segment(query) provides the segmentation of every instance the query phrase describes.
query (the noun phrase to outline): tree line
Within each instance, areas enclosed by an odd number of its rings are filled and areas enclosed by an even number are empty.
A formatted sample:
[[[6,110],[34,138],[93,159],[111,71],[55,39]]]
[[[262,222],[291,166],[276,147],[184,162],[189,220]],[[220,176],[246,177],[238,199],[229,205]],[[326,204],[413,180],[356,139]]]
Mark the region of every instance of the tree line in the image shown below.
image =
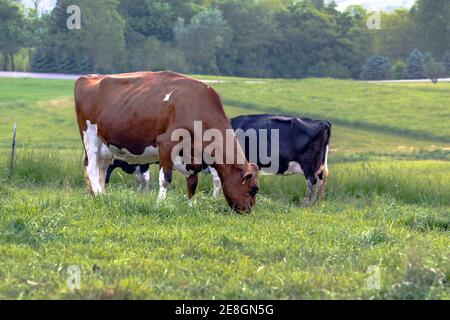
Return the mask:
[[[39,0],[35,0],[36,8],[25,9],[18,0],[0,0],[0,67],[4,70],[18,70],[39,72],[86,73],[111,73],[144,70],[171,70],[186,73],[256,77],[287,78],[322,77],[365,79],[372,80],[450,76],[450,2],[446,0],[417,0],[413,8],[380,13],[380,29],[368,28],[367,22],[375,13],[358,6],[351,6],[341,13],[334,2],[328,3],[323,0],[76,0],[58,0],[52,12],[39,14]],[[70,30],[67,26],[69,5],[78,5],[81,10],[81,29]]]

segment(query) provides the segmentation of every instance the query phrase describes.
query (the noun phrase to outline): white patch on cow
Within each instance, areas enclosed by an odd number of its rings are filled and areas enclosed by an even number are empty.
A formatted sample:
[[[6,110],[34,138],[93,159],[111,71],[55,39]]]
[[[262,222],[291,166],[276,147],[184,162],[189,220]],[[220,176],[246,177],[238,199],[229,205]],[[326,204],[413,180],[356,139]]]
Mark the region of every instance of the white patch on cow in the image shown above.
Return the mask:
[[[179,156],[174,159],[174,168],[183,175],[183,176],[188,177],[192,176],[195,172],[188,170],[186,165],[183,161],[181,156],[180,158]]]
[[[159,174],[159,181],[160,187],[158,199],[158,202],[160,202],[166,199],[167,190],[169,185],[169,183],[165,181],[165,177],[164,172],[162,167]]]
[[[214,185],[213,197],[216,198],[220,196],[222,189],[222,185],[218,172],[214,168],[210,167],[210,171],[213,178],[213,187]]]
[[[114,158],[125,161],[130,164],[151,164],[159,162],[159,148],[151,146],[148,146],[141,155],[137,155],[133,154],[125,148],[120,149],[115,146],[111,145],[109,147],[109,151],[113,154]]]
[[[112,162],[112,157],[108,157],[107,151],[103,156],[102,151],[105,151],[105,146],[98,136],[97,131],[97,125],[87,121],[87,129],[83,133],[83,140],[86,151],[86,155],[88,160],[88,165],[86,168],[86,172],[92,191],[96,196],[104,191],[104,187],[105,181],[100,180],[105,178],[107,166]]]
[[[170,98],[174,91],[171,91],[170,93],[166,95],[163,101],[163,102],[167,102],[171,99]]]
[[[299,174],[303,174],[304,172],[301,166],[298,162],[292,161],[293,162],[289,162],[289,164],[288,168],[284,174],[282,175],[290,175]]]
[[[329,147],[327,144],[326,151],[324,165],[324,169],[327,173],[328,171],[328,159],[329,151]]]
[[[328,159],[329,147],[327,144],[326,150],[324,162],[319,169],[319,170],[316,174],[318,175],[324,172],[328,172]]]

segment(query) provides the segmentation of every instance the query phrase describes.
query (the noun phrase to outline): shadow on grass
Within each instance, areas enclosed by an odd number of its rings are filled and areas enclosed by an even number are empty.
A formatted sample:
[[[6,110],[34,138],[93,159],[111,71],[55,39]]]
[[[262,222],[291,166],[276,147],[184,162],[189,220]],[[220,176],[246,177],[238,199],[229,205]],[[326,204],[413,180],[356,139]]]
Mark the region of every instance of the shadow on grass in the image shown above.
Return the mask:
[[[379,133],[390,133],[395,135],[409,138],[413,137],[436,142],[450,143],[450,137],[437,135],[424,131],[411,130],[403,128],[394,127],[386,125],[371,123],[360,121],[351,121],[335,117],[327,117],[325,120],[331,121],[333,124],[338,125],[352,129],[353,128]],[[259,112],[276,114],[280,114],[280,108],[275,106],[264,105],[239,101],[240,100],[224,99],[224,104],[233,107]],[[311,113],[300,113],[290,110],[289,113],[294,116],[304,117],[308,117],[316,119],[322,119],[323,115]]]

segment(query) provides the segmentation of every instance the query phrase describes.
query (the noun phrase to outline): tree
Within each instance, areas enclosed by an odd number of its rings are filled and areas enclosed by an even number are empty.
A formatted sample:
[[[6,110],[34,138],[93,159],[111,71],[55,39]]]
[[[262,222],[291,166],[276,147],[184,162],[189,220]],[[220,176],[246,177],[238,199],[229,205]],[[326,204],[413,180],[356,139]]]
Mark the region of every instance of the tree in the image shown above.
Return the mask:
[[[8,66],[8,62],[10,62],[11,70],[15,70],[14,55],[22,49],[26,44],[25,21],[23,10],[18,1],[4,0],[0,0],[0,53],[2,53],[4,57],[3,69],[7,70]]]
[[[32,55],[31,67],[31,71],[34,72],[47,72],[51,69],[50,64],[49,58],[45,51],[41,48],[37,48],[33,56]]]
[[[362,73],[361,75],[361,79],[366,80],[386,80],[390,79],[391,73],[391,68],[390,64],[389,59],[383,56],[379,55],[375,55],[369,59],[367,63],[363,67]]]
[[[74,55],[64,50],[62,50],[57,56],[56,65],[58,73],[59,72],[67,74],[73,74],[78,72],[78,69],[76,61]]]
[[[440,57],[444,55],[447,50],[450,50],[450,1],[446,0],[417,0],[415,4],[411,10],[411,14],[415,23],[416,29],[416,38],[419,42],[419,46],[422,50],[431,52],[436,57]]]
[[[341,15],[332,4],[326,6],[322,0],[306,0],[292,3],[287,10],[275,14],[276,29],[272,38],[270,50],[271,58],[270,67],[277,76],[291,78],[299,78],[311,76],[318,77],[322,76],[343,78],[350,77],[354,64],[355,52],[344,29],[340,30],[342,25],[338,22]]]
[[[270,67],[270,63],[272,58],[271,51],[272,41],[276,27],[275,22],[271,15],[259,5],[253,2],[232,0],[226,2],[219,7],[223,13],[225,19],[232,30],[231,39],[227,46],[223,46],[218,54],[218,66],[221,73],[225,75],[240,76],[269,77],[275,76]]]
[[[426,77],[430,78],[433,83],[437,83],[439,78],[444,77],[446,72],[446,70],[445,66],[441,63],[436,62],[432,60],[431,60],[424,64],[424,72],[426,76]]]
[[[381,15],[382,28],[379,30],[373,30],[371,33],[373,40],[373,50],[393,60],[405,59],[408,55],[417,45],[417,39],[415,31],[415,23],[411,16],[409,10],[403,9],[399,9],[392,12],[382,12]]]
[[[402,61],[397,61],[392,68],[392,77],[397,80],[398,80],[402,79],[406,68],[406,64]]]
[[[94,1],[84,0],[58,0],[49,20],[49,34],[44,43],[45,48],[52,48],[53,60],[57,62],[58,56],[62,51],[73,56],[77,66],[80,66],[81,54],[87,54],[92,67],[91,72],[108,73],[119,71],[123,68],[125,51],[124,20],[117,10],[118,4],[118,0],[98,0]],[[66,25],[67,15],[66,10],[69,5],[78,5],[81,9],[81,30],[69,30]]]
[[[218,74],[219,70],[217,63],[217,56],[221,48],[225,46],[230,39],[230,29],[220,10],[216,9],[211,9],[200,12],[193,17],[190,24],[186,25],[184,19],[179,19],[174,28],[175,39],[178,46],[184,53],[187,60],[191,66],[193,72],[211,74]]]
[[[77,67],[78,71],[81,74],[87,74],[92,73],[94,69],[93,66],[92,62],[89,57],[89,56],[86,52],[82,52],[80,56],[79,55],[78,68]]]
[[[423,67],[424,62],[425,58],[423,54],[418,50],[414,49],[410,55],[407,60],[407,64],[403,77],[406,79],[421,79],[425,78],[425,75]]]
[[[149,37],[154,37],[160,40],[169,41],[173,39],[172,29],[177,17],[174,16],[170,3],[166,1],[130,0],[120,0],[118,10],[125,21],[125,33],[127,45],[130,47]]]
[[[442,62],[446,69],[446,76],[449,76],[450,78],[450,51],[447,51],[443,58],[443,60]]]
[[[338,15],[338,20],[340,32],[342,33],[346,44],[349,48],[349,69],[353,78],[357,78],[360,76],[362,67],[373,51],[373,32],[367,28],[367,21],[369,14],[362,6],[353,5],[348,7],[342,14]]]
[[[178,72],[187,72],[188,70],[186,61],[181,51],[169,43],[161,41],[155,38],[151,37],[140,43],[135,47],[128,50],[127,60],[129,63],[127,68],[131,71],[138,71],[142,70],[153,71],[157,71],[170,70]]]

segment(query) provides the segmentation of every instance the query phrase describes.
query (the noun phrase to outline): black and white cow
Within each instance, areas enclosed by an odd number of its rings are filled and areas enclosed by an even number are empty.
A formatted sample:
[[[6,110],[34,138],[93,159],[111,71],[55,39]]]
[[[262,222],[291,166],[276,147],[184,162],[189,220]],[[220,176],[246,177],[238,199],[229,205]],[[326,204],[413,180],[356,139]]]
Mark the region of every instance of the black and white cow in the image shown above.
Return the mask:
[[[330,122],[314,120],[307,118],[301,118],[289,116],[271,115],[253,115],[236,117],[231,120],[232,126],[241,142],[244,140],[239,136],[251,130],[256,130],[257,143],[258,149],[260,146],[260,141],[262,134],[271,130],[278,130],[279,134],[278,149],[273,144],[277,142],[272,140],[272,136],[266,133],[267,141],[267,152],[263,153],[268,156],[273,154],[277,150],[279,155],[277,168],[276,172],[273,171],[274,167],[271,162],[265,164],[260,157],[259,149],[252,158],[251,152],[250,139],[245,139],[245,144],[243,147],[247,158],[251,161],[255,161],[263,172],[270,174],[281,175],[289,175],[300,174],[306,177],[308,187],[306,196],[304,200],[304,205],[308,205],[320,199],[323,195],[325,190],[328,174],[328,160],[329,146],[332,126]],[[213,196],[219,196],[221,191],[220,180],[215,169],[209,169],[213,176],[214,190]],[[257,159],[253,159],[256,155]]]
[[[149,168],[150,166],[149,164],[143,165],[133,165],[121,160],[114,160],[114,162],[108,167],[106,177],[106,184],[109,184],[111,175],[113,171],[117,168],[121,168],[125,172],[128,174],[135,174],[136,176],[138,191],[148,192],[149,188],[150,172]]]
[[[249,161],[255,161],[263,172],[282,176],[298,174],[306,177],[308,189],[303,204],[308,205],[320,199],[324,195],[328,174],[328,157],[332,126],[330,122],[289,116],[271,115],[251,115],[232,118],[231,123],[240,141],[246,141],[243,147],[246,156]],[[272,130],[279,130],[278,149],[278,170],[274,173],[272,163],[265,163],[260,157],[259,151],[252,157],[251,152],[250,139],[245,139],[239,135],[250,131],[248,130],[257,130],[256,141],[251,141],[260,147],[261,132],[268,132]],[[148,166],[134,166],[122,161],[116,161],[108,169],[107,182],[112,171],[118,167],[131,174],[136,172],[138,184],[142,186],[143,176],[148,189],[148,181],[149,177]],[[221,193],[221,181],[216,169],[209,168],[209,172],[212,174],[214,187],[213,196],[218,197]],[[275,141],[271,140],[271,134],[267,136],[267,150],[263,153],[269,156],[273,154]]]

